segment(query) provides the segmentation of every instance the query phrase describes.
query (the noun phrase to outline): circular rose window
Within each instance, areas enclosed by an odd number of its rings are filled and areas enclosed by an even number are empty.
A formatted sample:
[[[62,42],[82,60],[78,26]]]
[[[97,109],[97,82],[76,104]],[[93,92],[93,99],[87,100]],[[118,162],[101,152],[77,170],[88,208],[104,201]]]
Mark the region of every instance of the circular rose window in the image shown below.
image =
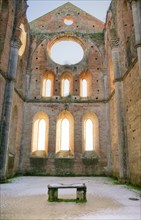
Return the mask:
[[[72,40],[63,40],[54,43],[50,50],[50,56],[53,61],[58,64],[63,65],[73,65],[79,63],[82,59],[84,55],[84,53],[83,49],[80,44]]]

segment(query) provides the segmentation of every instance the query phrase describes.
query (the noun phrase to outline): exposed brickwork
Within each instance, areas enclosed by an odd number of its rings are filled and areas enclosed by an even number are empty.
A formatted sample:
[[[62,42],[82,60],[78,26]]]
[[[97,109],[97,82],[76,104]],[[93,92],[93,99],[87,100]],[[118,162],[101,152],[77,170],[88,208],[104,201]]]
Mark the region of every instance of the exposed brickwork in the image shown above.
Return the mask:
[[[124,171],[125,179],[134,184],[139,185],[141,184],[140,156],[141,144],[140,136],[141,132],[141,88],[139,74],[139,68],[137,56],[137,51],[135,47],[135,30],[131,7],[128,0],[120,1],[113,0],[108,10],[105,24],[97,19],[71,4],[67,3],[60,7],[30,23],[30,30],[25,16],[26,4],[24,0],[18,2],[14,0],[3,0],[0,4],[2,20],[3,24],[0,31],[1,40],[0,45],[0,68],[1,72],[0,77],[0,115],[6,111],[5,106],[9,96],[4,101],[4,94],[7,94],[8,87],[7,86],[9,82],[14,83],[14,91],[12,96],[8,103],[11,103],[10,116],[10,121],[8,131],[8,151],[7,158],[8,166],[6,175],[12,176],[18,172],[41,175],[98,175],[109,174],[121,178],[122,168]],[[80,44],[84,51],[84,57],[80,62],[74,65],[61,65],[54,63],[49,54],[51,47],[55,42],[68,39],[68,38]],[[58,116],[65,110],[69,111],[74,119],[74,156],[63,152],[56,154],[56,140],[57,122]],[[48,116],[49,122],[49,129],[47,155],[39,157],[32,154],[32,137],[33,119],[37,112],[43,112]],[[94,113],[97,117],[99,123],[98,130],[98,151],[92,153],[84,152],[83,145],[83,116],[88,113]],[[18,56],[17,72],[15,80],[7,77],[8,66],[11,47],[11,40],[15,39],[15,30],[22,24],[27,34],[25,40],[25,50],[23,54]],[[52,97],[43,97],[43,78],[47,73],[52,73],[53,84]],[[61,96],[61,81],[66,71],[71,78],[71,95],[65,98]],[[80,97],[80,83],[84,75],[87,75],[90,98],[85,98]],[[113,39],[115,48],[119,50],[119,59],[113,64]],[[73,25],[65,25],[64,19],[73,20]],[[1,132],[6,119],[1,116]],[[122,135],[121,139],[119,128],[122,128]],[[118,74],[115,65],[118,61]],[[123,155],[121,155],[123,145],[124,146]],[[124,167],[120,164],[124,160]],[[14,6],[17,4],[17,11]],[[115,80],[115,73],[118,77]]]

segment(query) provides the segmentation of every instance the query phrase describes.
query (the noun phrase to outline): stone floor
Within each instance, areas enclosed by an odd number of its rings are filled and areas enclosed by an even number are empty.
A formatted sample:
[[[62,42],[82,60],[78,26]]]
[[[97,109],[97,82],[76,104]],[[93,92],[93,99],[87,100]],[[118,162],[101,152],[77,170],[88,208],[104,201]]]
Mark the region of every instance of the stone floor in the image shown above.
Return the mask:
[[[12,179],[11,183],[1,185],[1,206],[0,219],[3,220],[44,220],[101,220],[141,220],[141,202],[140,197],[138,192],[134,190],[130,190],[124,185],[117,185],[113,184],[109,178],[103,177],[18,177],[13,179]],[[61,183],[65,184],[78,183],[85,183],[87,187],[87,203],[63,202],[48,202],[47,185],[52,183]],[[59,192],[59,198],[71,199],[75,199],[76,194],[75,189],[60,189]]]

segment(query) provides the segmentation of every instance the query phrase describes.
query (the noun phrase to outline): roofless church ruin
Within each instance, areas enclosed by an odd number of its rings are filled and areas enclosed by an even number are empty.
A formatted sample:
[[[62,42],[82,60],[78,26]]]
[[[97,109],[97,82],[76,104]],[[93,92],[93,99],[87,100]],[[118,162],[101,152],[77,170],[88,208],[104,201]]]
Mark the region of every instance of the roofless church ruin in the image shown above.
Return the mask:
[[[104,175],[117,177],[122,182],[129,182],[136,185],[141,185],[141,86],[141,0],[112,0],[108,10],[105,23],[87,13],[69,2],[33,21],[29,24],[26,17],[27,0],[0,0],[1,13],[0,46],[0,173],[1,181],[18,174],[27,175],[91,176]],[[54,57],[58,50],[59,57]]]

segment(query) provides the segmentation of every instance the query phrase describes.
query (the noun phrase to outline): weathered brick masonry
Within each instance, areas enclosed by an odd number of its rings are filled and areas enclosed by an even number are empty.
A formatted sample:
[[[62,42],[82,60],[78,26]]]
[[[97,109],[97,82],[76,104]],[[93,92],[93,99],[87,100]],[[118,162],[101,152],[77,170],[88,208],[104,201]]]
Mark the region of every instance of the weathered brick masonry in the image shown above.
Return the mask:
[[[1,154],[0,158],[1,178],[3,180],[18,173],[37,175],[109,175],[117,177],[122,182],[128,181],[137,185],[141,185],[141,32],[140,28],[141,24],[140,0],[113,0],[108,10],[105,24],[99,20],[78,8],[69,2],[45,15],[28,24],[26,17],[26,13],[27,5],[25,0],[20,1],[12,0],[2,0],[0,4],[1,15],[0,46],[0,109],[1,119],[0,128]],[[54,62],[50,57],[50,51],[52,46],[56,42],[69,39],[79,43],[83,49],[84,53],[84,57],[80,62],[73,65],[61,65]],[[70,117],[71,127],[71,147],[70,152],[57,152],[57,132],[59,120],[65,114]],[[33,130],[36,117],[40,120],[43,116],[48,124],[48,134],[45,151],[34,151]],[[94,130],[94,135],[95,147],[93,151],[85,151],[84,142],[84,122],[86,117],[93,117],[95,125]],[[67,98],[62,96],[62,80],[65,75],[71,81],[70,94]],[[46,98],[43,94],[43,79],[50,77],[52,84],[51,96]],[[81,80],[86,77],[88,84],[88,97],[81,97]],[[73,25],[65,25],[64,19],[72,20]]]

